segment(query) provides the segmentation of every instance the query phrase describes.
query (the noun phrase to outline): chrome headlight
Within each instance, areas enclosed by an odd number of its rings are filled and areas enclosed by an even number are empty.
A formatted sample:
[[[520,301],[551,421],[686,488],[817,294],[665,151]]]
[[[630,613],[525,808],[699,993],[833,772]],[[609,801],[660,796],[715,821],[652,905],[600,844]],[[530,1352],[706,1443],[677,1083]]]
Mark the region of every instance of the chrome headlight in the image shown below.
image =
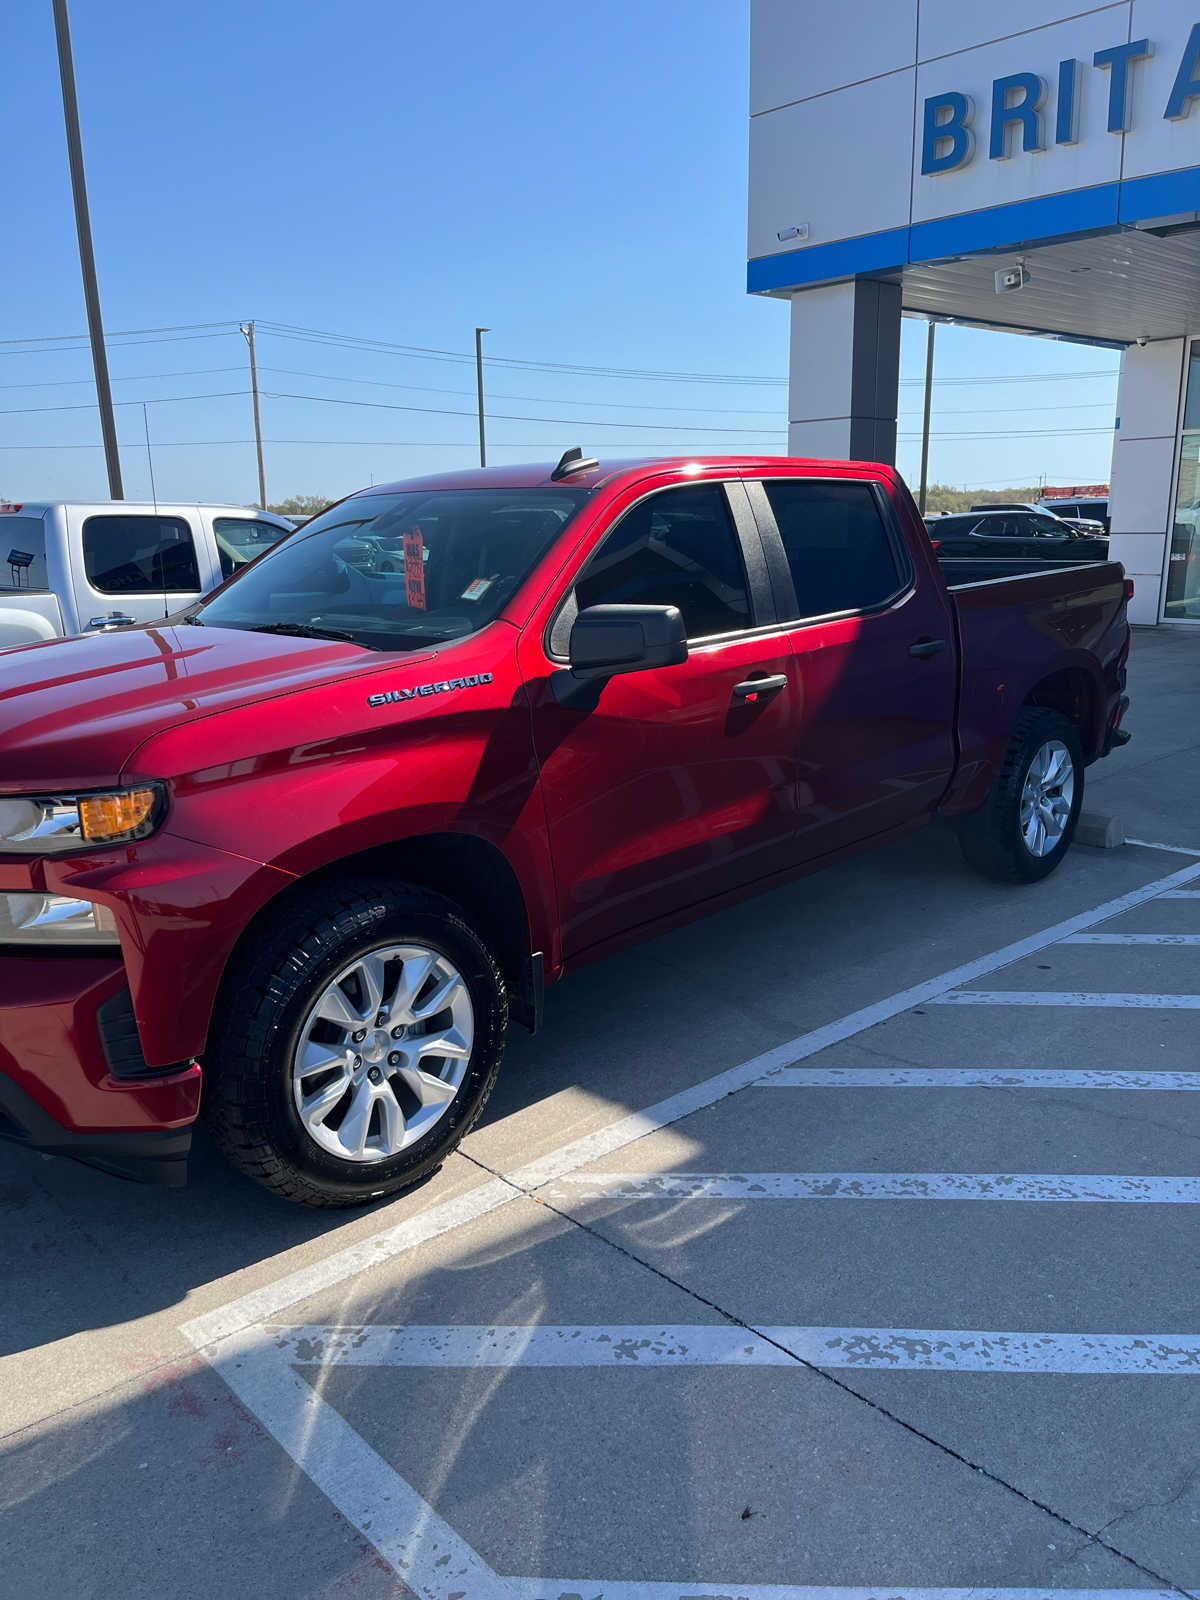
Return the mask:
[[[145,783],[125,789],[71,796],[0,796],[0,853],[47,854],[68,852],[91,846],[132,842],[150,835],[159,826],[166,809],[166,791],[160,783]]]
[[[114,918],[107,909],[96,904],[51,893],[0,893],[0,944],[33,945],[119,945],[119,936]]]

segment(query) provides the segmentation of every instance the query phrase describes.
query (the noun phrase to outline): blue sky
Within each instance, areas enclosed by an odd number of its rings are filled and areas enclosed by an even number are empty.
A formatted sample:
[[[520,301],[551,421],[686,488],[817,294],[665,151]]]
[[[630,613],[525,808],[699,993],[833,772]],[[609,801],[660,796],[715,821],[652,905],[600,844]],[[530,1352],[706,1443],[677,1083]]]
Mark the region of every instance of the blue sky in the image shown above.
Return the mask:
[[[473,327],[486,324],[491,356],[546,366],[488,366],[489,411],[522,419],[489,423],[491,460],[542,458],[578,442],[597,455],[785,448],[787,306],[744,294],[748,18],[744,0],[609,0],[602,6],[444,0],[438,5],[209,0],[193,8],[142,0],[72,0],[72,28],[98,269],[118,410],[127,496],[148,494],[141,401],[148,405],[158,495],[251,502],[257,494],[244,341],[236,322],[257,319],[269,496],[343,493],[361,484],[475,461],[474,391]],[[12,241],[0,264],[0,493],[14,498],[104,496],[105,478],[84,341],[50,342],[85,328],[49,0],[38,0],[9,18],[5,73],[6,125],[23,133],[19,157],[5,171],[4,204]],[[940,330],[931,476],[963,485],[1107,479],[1117,356],[1106,351],[959,329]],[[915,480],[926,327],[904,325],[900,467]],[[424,348],[426,355],[333,341],[299,329]],[[628,376],[629,368],[695,378]]]

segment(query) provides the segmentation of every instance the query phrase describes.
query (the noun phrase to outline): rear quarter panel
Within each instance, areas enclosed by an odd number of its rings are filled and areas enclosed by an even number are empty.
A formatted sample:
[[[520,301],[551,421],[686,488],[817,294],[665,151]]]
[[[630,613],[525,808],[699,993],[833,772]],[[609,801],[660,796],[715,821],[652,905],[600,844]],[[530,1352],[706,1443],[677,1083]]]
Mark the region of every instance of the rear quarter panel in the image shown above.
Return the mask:
[[[952,588],[951,596],[957,612],[961,646],[960,769],[942,810],[953,815],[980,805],[1003,759],[1018,712],[1050,677],[1068,670],[1083,675],[1091,689],[1080,731],[1088,760],[1097,753],[1129,643],[1123,567],[1110,562]]]

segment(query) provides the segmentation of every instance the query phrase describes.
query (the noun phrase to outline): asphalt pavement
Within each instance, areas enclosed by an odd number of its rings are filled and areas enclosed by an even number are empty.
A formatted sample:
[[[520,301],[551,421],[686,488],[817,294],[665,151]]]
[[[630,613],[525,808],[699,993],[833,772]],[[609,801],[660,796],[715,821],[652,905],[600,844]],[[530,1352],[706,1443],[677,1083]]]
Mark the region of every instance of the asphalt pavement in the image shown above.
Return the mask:
[[[938,828],[590,967],[550,993],[544,1033],[516,1036],[485,1122],[438,1175],[414,1193],[350,1218],[296,1210],[229,1174],[201,1140],[190,1189],[168,1193],[124,1185],[77,1166],[0,1147],[0,1597],[421,1598],[431,1600],[960,1600],[1200,1594],[1200,971],[1200,634],[1179,628],[1138,631],[1131,671],[1131,745],[1088,773],[1087,809],[1119,813],[1132,843],[1114,851],[1077,848],[1050,881],[1021,890],[981,882]]]

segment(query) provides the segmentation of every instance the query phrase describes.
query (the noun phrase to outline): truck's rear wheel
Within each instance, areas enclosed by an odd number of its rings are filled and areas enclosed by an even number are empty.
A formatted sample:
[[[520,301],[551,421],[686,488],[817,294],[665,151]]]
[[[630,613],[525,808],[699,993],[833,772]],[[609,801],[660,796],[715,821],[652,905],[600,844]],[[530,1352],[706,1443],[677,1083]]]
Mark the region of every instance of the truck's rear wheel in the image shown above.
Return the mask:
[[[451,902],[418,887],[348,880],[287,902],[286,913],[267,925],[251,947],[239,953],[222,991],[206,1064],[205,1105],[217,1142],[232,1165],[272,1190],[303,1204],[344,1207],[362,1204],[413,1185],[438,1167],[472,1126],[491,1091],[500,1065],[507,1019],[507,997],[501,972],[485,943]]]
[[[1061,863],[1074,836],[1083,797],[1084,761],[1078,730],[1068,718],[1050,709],[1027,707],[1020,711],[1005,760],[983,807],[959,822],[960,843],[968,862],[987,876],[1009,882],[1033,882],[1045,877]]]

